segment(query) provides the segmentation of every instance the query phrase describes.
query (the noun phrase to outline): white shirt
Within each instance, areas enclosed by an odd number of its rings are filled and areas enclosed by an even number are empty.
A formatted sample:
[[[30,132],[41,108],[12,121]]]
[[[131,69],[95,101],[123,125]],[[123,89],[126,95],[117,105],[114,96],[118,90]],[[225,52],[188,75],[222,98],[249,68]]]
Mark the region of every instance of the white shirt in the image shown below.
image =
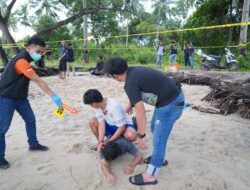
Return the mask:
[[[110,125],[116,126],[119,127],[123,126],[126,124],[132,124],[131,120],[128,117],[124,109],[119,102],[116,101],[112,99],[107,99],[107,108],[106,106],[107,113],[105,116],[103,112],[101,109],[102,108],[96,109],[95,108],[95,112],[97,119],[99,122],[104,120]]]
[[[158,46],[157,56],[158,55],[163,55],[164,46]]]

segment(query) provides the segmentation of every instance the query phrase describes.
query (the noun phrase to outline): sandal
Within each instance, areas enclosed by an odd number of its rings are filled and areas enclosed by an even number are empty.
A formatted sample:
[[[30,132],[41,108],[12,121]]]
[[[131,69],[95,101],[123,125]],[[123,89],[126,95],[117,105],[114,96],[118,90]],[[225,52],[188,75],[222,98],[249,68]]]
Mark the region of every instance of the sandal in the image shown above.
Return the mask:
[[[142,174],[139,174],[137,175],[129,177],[129,182],[134,185],[140,185],[138,186],[147,185],[155,185],[159,182],[156,180],[152,182],[144,182]],[[133,183],[132,179],[134,176],[134,181]]]
[[[146,164],[150,164],[150,163],[152,156],[150,156],[145,159],[142,161]],[[162,165],[163,166],[167,166],[168,165],[168,161],[166,160],[165,160]]]

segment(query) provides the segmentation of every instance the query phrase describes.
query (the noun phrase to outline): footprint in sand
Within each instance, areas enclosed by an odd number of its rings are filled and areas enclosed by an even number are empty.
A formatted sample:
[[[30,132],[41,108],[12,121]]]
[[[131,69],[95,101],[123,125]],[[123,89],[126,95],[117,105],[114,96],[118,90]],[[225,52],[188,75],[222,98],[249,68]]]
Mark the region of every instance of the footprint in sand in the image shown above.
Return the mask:
[[[84,152],[87,153],[85,152],[90,152],[90,150],[88,146],[89,145],[85,145],[82,143],[75,143],[77,144],[73,144],[72,148],[68,151],[68,153],[79,154]]]
[[[37,170],[40,174],[41,171],[41,174],[46,175],[47,175],[53,172],[55,170],[52,168],[52,164],[46,164],[48,165],[44,165],[37,168]]]

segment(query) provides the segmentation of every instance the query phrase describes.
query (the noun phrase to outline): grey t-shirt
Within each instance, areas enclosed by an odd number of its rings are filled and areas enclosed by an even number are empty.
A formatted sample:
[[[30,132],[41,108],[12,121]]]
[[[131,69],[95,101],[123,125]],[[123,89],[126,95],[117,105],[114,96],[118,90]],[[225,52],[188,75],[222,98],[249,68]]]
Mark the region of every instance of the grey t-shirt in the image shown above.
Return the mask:
[[[118,138],[115,142],[116,143],[120,146],[122,152],[121,155],[127,153],[128,153],[134,156],[138,153],[138,150],[133,143],[129,141],[123,137]],[[99,158],[100,156],[100,160],[105,159],[102,153],[100,151]]]
[[[125,83],[125,90],[128,97],[132,106],[134,106],[137,102],[142,101],[148,104],[158,107],[162,107],[169,104],[172,101],[177,98],[181,91],[181,84],[171,79],[161,72],[155,70],[150,68],[144,67],[129,67]]]

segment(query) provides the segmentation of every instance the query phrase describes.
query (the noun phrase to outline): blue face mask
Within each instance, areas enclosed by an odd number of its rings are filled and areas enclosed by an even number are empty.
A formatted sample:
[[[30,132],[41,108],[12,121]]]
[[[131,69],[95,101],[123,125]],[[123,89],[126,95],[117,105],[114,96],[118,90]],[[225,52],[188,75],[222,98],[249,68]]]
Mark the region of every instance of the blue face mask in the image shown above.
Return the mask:
[[[37,61],[41,59],[41,55],[36,53],[33,53],[31,56],[34,61]]]

